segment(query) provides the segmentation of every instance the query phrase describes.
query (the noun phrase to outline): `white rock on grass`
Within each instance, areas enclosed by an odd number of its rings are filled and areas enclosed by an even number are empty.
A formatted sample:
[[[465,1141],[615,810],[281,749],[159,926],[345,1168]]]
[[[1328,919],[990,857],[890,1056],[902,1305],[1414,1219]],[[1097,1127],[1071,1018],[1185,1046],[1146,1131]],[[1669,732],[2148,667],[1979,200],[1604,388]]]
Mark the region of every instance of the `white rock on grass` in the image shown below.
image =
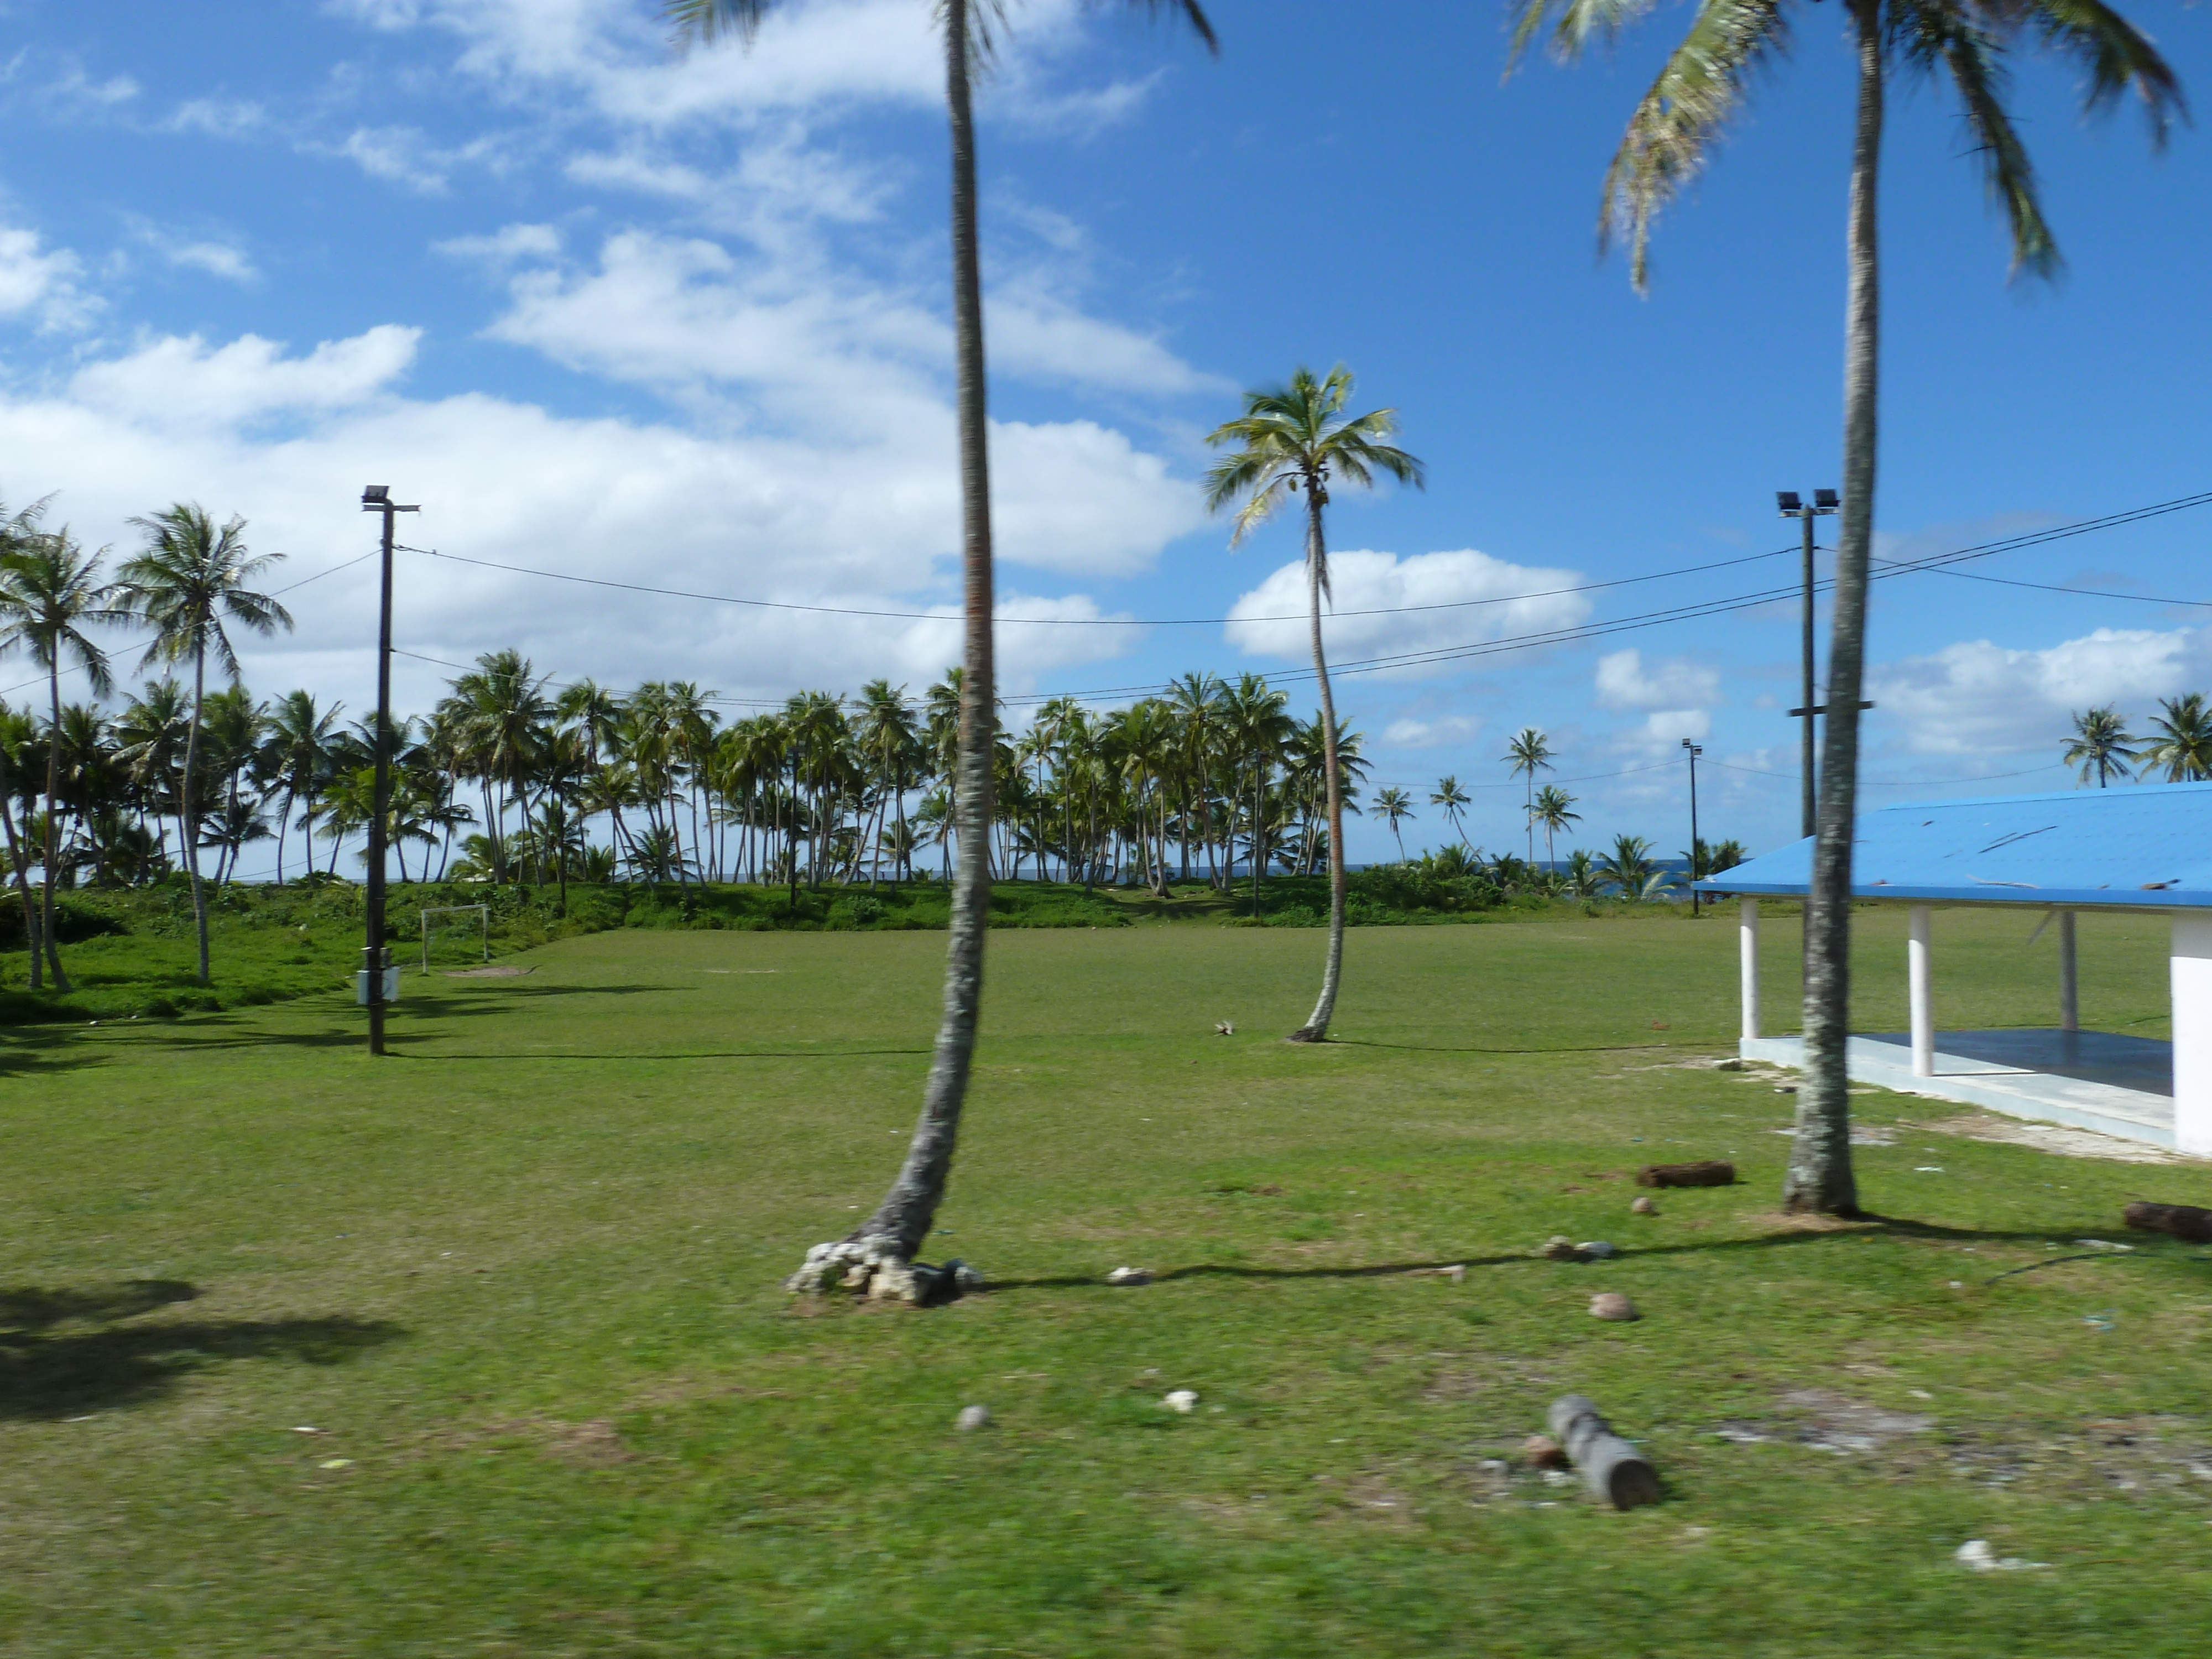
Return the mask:
[[[956,1420],[956,1426],[961,1432],[970,1432],[988,1426],[993,1419],[988,1407],[979,1404],[972,1404],[962,1409]]]
[[[1152,1277],[1146,1269],[1124,1265],[1113,1270],[1107,1276],[1107,1284],[1120,1286],[1138,1286],[1149,1284]]]
[[[1998,1558],[1987,1540],[1977,1539],[1967,1540],[1954,1553],[1954,1560],[1973,1571],[1983,1571],[2031,1570],[2045,1567],[2050,1564],[2033,1562],[2014,1557]]]
[[[1583,1242],[1576,1248],[1583,1260],[1610,1260],[1622,1254],[1617,1247],[1602,1240]]]
[[[1199,1395],[1194,1391],[1187,1389],[1176,1389],[1165,1395],[1161,1402],[1164,1407],[1182,1414],[1191,1414],[1199,1401]]]

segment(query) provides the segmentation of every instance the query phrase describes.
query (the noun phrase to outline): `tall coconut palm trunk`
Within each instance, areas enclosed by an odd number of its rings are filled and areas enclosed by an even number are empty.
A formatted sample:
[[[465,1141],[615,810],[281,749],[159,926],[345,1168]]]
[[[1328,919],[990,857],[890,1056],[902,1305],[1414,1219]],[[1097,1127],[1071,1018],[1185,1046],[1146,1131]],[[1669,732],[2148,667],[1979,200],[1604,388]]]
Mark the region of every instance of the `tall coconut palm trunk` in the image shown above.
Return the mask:
[[[1796,1133],[1783,1198],[1786,1209],[1850,1215],[1858,1211],[1850,1152],[1848,1085],[1850,903],[1858,735],[1876,465],[1879,307],[1877,191],[1884,109],[1884,83],[1879,0],[1857,0],[1853,9],[1858,58],[1858,106],[1850,203],[1843,490],[1826,706],[1827,710],[1810,889],[1805,920],[1804,1073],[1797,1099]]]
[[[6,787],[0,787],[0,827],[4,829],[7,850],[15,880],[24,921],[28,966],[28,988],[35,991],[41,988],[43,963],[37,907],[32,896],[27,874],[28,863],[27,850],[17,831]]]
[[[210,981],[210,966],[208,915],[198,854],[198,817],[195,798],[198,749],[201,732],[204,697],[205,652],[204,647],[195,653],[195,683],[191,719],[183,765],[179,814],[181,836],[185,853],[194,913],[198,953],[198,982],[205,987]]]
[[[1341,786],[1339,770],[1337,725],[1324,651],[1321,610],[1326,557],[1322,512],[1327,495],[1316,480],[1307,483],[1308,529],[1307,566],[1309,592],[1310,640],[1322,713],[1329,857],[1330,907],[1328,949],[1321,994],[1307,1023],[1290,1036],[1291,1042],[1320,1042],[1325,1040],[1332,1018],[1340,976],[1344,937],[1346,884],[1344,849]]]
[[[72,989],[58,955],[55,926],[55,893],[57,866],[60,849],[58,821],[58,801],[62,743],[61,708],[58,691],[59,653],[57,650],[50,678],[50,738],[45,804],[46,810],[40,854],[42,871],[41,912],[37,939],[30,943],[34,956],[42,948],[57,990],[65,994]]]
[[[951,223],[956,333],[957,426],[962,485],[964,639],[955,814],[958,834],[958,863],[951,902],[943,1011],[921,1115],[903,1165],[878,1210],[839,1244],[817,1246],[792,1282],[793,1289],[819,1289],[835,1273],[849,1280],[866,1276],[870,1295],[927,1298],[935,1287],[920,1280],[909,1266],[927,1236],[946,1188],[970,1071],[981,996],[990,890],[988,842],[992,804],[995,713],[993,625],[993,558],[987,447],[986,387],[977,234],[975,143],[970,97],[970,0],[949,0],[940,13],[945,29],[951,157]]]

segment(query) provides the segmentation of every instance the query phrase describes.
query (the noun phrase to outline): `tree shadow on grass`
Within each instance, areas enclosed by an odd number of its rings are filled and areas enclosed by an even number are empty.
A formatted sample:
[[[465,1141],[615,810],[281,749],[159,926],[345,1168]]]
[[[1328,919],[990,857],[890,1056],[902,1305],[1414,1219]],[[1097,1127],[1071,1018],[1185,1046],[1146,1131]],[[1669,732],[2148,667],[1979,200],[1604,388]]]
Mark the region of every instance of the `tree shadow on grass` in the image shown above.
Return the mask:
[[[1832,1226],[1799,1226],[1750,1237],[1634,1247],[1616,1260],[1727,1253],[1784,1248],[1885,1235],[1938,1242],[2047,1244],[2052,1230],[2003,1231],[1962,1228],[1869,1213]],[[1555,1267],[1540,1255],[1519,1251],[1512,1254],[1471,1255],[1432,1261],[1300,1267],[1200,1264],[1162,1270],[1151,1275],[1155,1285],[1188,1279],[1221,1278],[1261,1280],[1361,1279],[1437,1272],[1449,1267]],[[1101,1275],[1069,1275],[992,1281],[991,1291],[1100,1286],[1107,1283]]]
[[[76,1033],[69,1030],[49,1030],[27,1027],[0,1028],[0,1078],[25,1077],[83,1068],[105,1063],[105,1056],[87,1051],[75,1042]]]
[[[198,1298],[198,1287],[180,1281],[142,1279],[92,1290],[0,1289],[0,1420],[52,1419],[154,1401],[167,1395],[182,1378],[212,1364],[243,1358],[278,1358],[319,1365],[336,1364],[404,1334],[397,1324],[336,1316],[253,1321],[207,1320],[129,1322],[163,1308]]]
[[[508,1061],[522,1060],[547,1060],[631,1062],[667,1060],[793,1059],[819,1060],[887,1056],[927,1057],[933,1052],[929,1047],[901,1048],[659,1052],[574,1052],[524,1048],[493,1053],[443,1051],[400,1056],[411,1059],[465,1061]]]

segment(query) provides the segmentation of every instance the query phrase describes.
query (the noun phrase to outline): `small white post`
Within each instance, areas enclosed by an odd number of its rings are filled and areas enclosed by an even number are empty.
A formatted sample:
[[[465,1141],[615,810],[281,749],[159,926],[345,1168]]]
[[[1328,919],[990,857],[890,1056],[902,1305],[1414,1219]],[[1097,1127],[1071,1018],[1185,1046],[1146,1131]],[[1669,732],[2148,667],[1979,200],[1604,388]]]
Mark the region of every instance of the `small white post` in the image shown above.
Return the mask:
[[[2174,1136],[2177,1150],[2201,1156],[2212,1155],[2212,916],[2201,912],[2178,911],[2172,914],[2170,962],[2172,1039]]]
[[[2069,1033],[2080,1031],[2077,973],[2075,913],[2069,909],[2059,912],[2057,946],[2059,971],[2059,1005],[2061,1030]]]
[[[1924,1078],[1935,1076],[1935,1045],[1929,957],[1932,911],[1930,906],[1917,905],[1911,907],[1908,954],[1910,1015],[1913,1076]]]
[[[1739,943],[1740,948],[1740,998],[1741,1019],[1741,1036],[1744,1042],[1756,1041],[1760,1036],[1759,963],[1759,909],[1757,898],[1746,895],[1740,898]]]

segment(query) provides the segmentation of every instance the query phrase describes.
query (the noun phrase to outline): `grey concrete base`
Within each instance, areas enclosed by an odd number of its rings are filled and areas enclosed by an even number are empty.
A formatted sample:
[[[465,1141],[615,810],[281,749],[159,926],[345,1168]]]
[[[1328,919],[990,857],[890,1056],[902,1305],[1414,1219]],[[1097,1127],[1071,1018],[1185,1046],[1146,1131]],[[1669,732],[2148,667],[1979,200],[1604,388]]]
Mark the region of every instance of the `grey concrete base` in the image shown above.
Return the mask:
[[[2057,1123],[2170,1148],[2175,1145],[2171,1044],[2101,1032],[2051,1030],[1940,1031],[1933,1077],[1913,1076],[1910,1038],[1903,1033],[1851,1036],[1846,1055],[1848,1074],[1856,1082],[1960,1103],[2025,1119]],[[1796,1036],[1745,1040],[1738,1045],[1741,1057],[1795,1068],[1802,1066],[1802,1042]]]

